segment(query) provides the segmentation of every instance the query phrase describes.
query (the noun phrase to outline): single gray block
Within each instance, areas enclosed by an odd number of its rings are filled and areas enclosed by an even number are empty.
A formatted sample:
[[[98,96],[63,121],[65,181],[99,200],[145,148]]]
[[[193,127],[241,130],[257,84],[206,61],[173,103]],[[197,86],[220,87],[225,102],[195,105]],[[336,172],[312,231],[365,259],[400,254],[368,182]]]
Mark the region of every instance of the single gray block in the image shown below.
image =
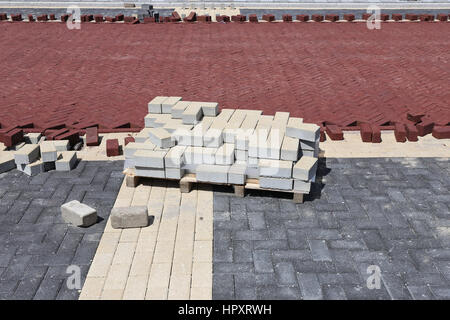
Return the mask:
[[[189,104],[193,102],[187,101],[178,101],[171,109],[171,115],[173,119],[182,119],[182,114],[184,111],[189,105]]]
[[[16,168],[16,164],[14,159],[14,155],[13,152],[1,152],[0,150],[0,173],[6,172]]]
[[[29,134],[25,134],[24,137],[25,142],[29,144],[37,144],[39,143],[42,136],[41,133],[27,133]]]
[[[165,170],[165,178],[170,179],[181,179],[184,175],[184,170],[180,168],[172,168],[166,167]]]
[[[14,155],[15,161],[17,165],[24,164],[30,164],[37,160],[39,158],[40,154],[40,146],[36,144],[26,144],[20,149],[14,153]]]
[[[314,141],[300,140],[300,148],[303,150],[308,150],[312,151],[319,148],[319,140]]]
[[[161,109],[163,114],[171,114],[172,109],[174,105],[178,102],[182,100],[182,97],[169,97],[163,101],[161,105]]]
[[[310,192],[311,184],[311,182],[309,181],[305,181],[294,179],[294,184],[293,188],[296,192],[297,191],[307,194]]]
[[[286,130],[286,135],[291,137],[309,141],[314,142],[319,139],[320,135],[320,127],[315,124],[307,123],[303,123],[299,124],[296,124],[292,125],[288,124]]]
[[[293,184],[293,179],[281,178],[264,177],[260,177],[259,180],[259,184],[261,188],[272,189],[288,190],[292,190]]]
[[[303,156],[302,156],[294,166],[292,176],[296,179],[305,181],[309,181],[316,173],[318,163],[318,159],[313,157]]]
[[[259,159],[260,176],[274,177],[283,178],[292,178],[292,167],[293,165],[292,161],[279,160]]]
[[[17,165],[17,170],[21,171],[30,176],[34,176],[44,171],[43,162],[40,160],[38,160],[30,164],[21,164]]]
[[[223,136],[222,134],[223,130],[221,129],[211,128],[207,130],[207,131],[204,135],[203,139],[205,147],[218,148],[222,146],[223,144]]]
[[[236,148],[235,153],[235,157],[237,161],[247,161],[248,159],[248,151],[244,150],[237,150]]]
[[[199,181],[218,183],[227,183],[228,181],[228,172],[230,168],[230,166],[218,165],[209,165],[203,164],[205,165],[199,165],[197,166],[196,175],[196,179]]]
[[[134,160],[135,166],[149,168],[164,168],[164,158],[167,152],[168,151],[156,150],[137,150],[134,154]]]
[[[297,161],[299,157],[299,139],[286,136],[285,136],[283,140],[282,146],[281,149],[281,160]]]
[[[156,97],[148,103],[148,112],[151,113],[162,113],[162,103],[169,97],[162,96],[158,96]]]
[[[197,103],[191,103],[184,111],[182,114],[182,120],[184,124],[196,124],[200,121],[203,116],[203,114],[201,106]]]
[[[58,159],[55,163],[55,167],[57,171],[69,171],[73,169],[74,168],[77,161],[77,156],[75,151],[64,151],[59,154]]]
[[[173,147],[175,143],[172,139],[171,135],[168,131],[163,128],[151,128],[148,130],[149,136],[149,138],[152,143],[161,148],[168,148]]]
[[[57,159],[57,151],[55,145],[51,142],[53,141],[45,141],[40,144],[41,160],[44,162],[55,162]]]
[[[234,163],[235,156],[234,155],[234,144],[230,144],[226,143],[217,149],[217,151],[215,154],[215,163],[219,165],[230,165]]]
[[[172,147],[166,154],[164,159],[165,167],[174,168],[180,168],[184,162],[184,153],[186,149],[186,146],[177,146],[179,145]]]
[[[62,217],[64,221],[73,225],[81,227],[89,227],[97,222],[97,214],[96,210],[84,204],[83,204],[76,200],[74,200],[69,202],[62,205],[61,208]]]
[[[165,172],[164,168],[156,168],[140,167],[136,165],[135,168],[136,176],[143,177],[155,178],[159,178],[164,179],[165,177]]]
[[[214,117],[218,115],[219,111],[219,106],[217,102],[200,102],[202,109],[203,114],[206,116],[212,116]]]
[[[247,165],[244,163],[234,163],[230,168],[228,172],[228,183],[232,184],[243,185],[245,184],[246,176]]]
[[[56,151],[62,152],[64,151],[68,151],[70,149],[70,145],[68,140],[53,140],[52,142],[54,145],[56,149]]]
[[[144,227],[148,226],[148,213],[147,206],[137,206],[133,207],[114,207],[111,211],[111,224],[112,228],[118,229],[127,228],[137,228]]]

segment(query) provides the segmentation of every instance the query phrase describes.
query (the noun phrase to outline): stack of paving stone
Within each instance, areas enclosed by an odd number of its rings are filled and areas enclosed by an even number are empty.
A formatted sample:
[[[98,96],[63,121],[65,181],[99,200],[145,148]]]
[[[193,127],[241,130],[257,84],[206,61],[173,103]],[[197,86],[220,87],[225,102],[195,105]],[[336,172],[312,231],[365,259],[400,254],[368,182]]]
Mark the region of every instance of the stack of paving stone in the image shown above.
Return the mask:
[[[56,140],[46,141],[43,139],[38,142],[32,139],[31,143],[24,144],[21,148],[14,152],[14,160],[16,168],[28,175],[33,176],[43,172],[52,170],[63,171],[70,171],[75,165],[77,161],[76,151],[68,151],[70,147],[68,140]]]
[[[311,182],[314,182],[318,161],[320,130],[319,125],[304,123],[301,118],[290,117],[288,112],[276,112],[274,116],[263,115],[261,110],[223,109],[219,112],[218,102],[204,102],[182,101],[182,97],[164,97],[158,96],[148,103],[148,114],[145,118],[145,128],[136,135],[135,140],[125,147],[125,172],[131,172],[138,177],[180,179],[186,174],[195,174],[196,181],[224,184],[245,185],[248,179],[258,179],[259,187],[265,189],[283,190],[306,194],[310,191]]]

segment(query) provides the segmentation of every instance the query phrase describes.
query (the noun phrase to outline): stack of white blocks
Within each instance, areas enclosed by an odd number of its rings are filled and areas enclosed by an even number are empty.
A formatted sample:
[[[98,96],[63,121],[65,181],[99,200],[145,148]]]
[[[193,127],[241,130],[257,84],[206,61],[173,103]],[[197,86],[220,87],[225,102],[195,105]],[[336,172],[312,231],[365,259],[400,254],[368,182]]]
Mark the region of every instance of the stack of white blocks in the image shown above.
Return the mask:
[[[180,179],[186,173],[195,173],[198,181],[218,183],[244,185],[247,178],[259,179],[260,188],[280,190],[292,190],[302,193],[309,193],[311,184],[315,179],[318,161],[320,130],[319,125],[304,123],[301,118],[290,117],[289,112],[276,112],[274,116],[264,115],[258,110],[224,109],[219,113],[218,102],[204,102],[182,101],[182,97],[166,97],[158,96],[148,103],[149,114],[145,117],[145,128],[136,136],[135,141],[125,146],[125,168],[134,168],[137,176],[157,178]]]
[[[14,152],[14,159],[16,168],[21,171],[31,176],[44,172],[52,170],[63,171],[70,171],[75,166],[77,159],[75,151],[68,151],[69,147],[69,141],[65,140],[58,140],[46,141],[40,140],[40,143],[32,143],[26,144],[21,148]],[[38,140],[32,140],[29,142],[35,142]]]

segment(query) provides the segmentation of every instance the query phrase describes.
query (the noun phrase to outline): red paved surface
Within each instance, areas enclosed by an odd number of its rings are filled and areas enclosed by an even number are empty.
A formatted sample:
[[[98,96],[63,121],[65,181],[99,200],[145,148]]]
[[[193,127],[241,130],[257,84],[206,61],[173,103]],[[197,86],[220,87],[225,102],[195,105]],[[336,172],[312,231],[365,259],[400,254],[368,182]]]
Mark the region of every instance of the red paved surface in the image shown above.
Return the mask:
[[[226,24],[195,25],[183,24],[99,25],[83,24],[81,30],[69,30],[62,24],[0,23],[0,71],[0,122],[3,127],[27,120],[40,127],[76,120],[91,119],[105,128],[120,126],[124,120],[143,127],[143,119],[147,111],[147,102],[157,95],[182,96],[184,100],[218,101],[222,107],[263,109],[266,114],[272,114],[276,111],[290,111],[292,115],[303,117],[308,122],[330,121],[345,127],[356,121],[366,121],[378,125],[406,118],[406,112],[425,113],[442,124],[450,122],[450,23],[384,23],[381,30],[369,30],[362,24]]]

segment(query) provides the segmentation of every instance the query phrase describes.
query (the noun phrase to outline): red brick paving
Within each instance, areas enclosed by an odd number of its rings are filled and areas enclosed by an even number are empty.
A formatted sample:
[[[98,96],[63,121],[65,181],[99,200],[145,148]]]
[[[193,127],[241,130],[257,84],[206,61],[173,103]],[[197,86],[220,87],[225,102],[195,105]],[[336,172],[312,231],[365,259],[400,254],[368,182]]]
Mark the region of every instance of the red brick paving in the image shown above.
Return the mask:
[[[81,30],[68,30],[64,24],[0,23],[0,71],[0,122],[4,128],[31,121],[35,127],[48,128],[54,125],[70,125],[74,122],[99,124],[99,130],[125,126],[140,127],[147,112],[147,102],[157,95],[182,96],[184,100],[218,101],[222,107],[263,109],[265,114],[272,114],[276,111],[290,111],[293,116],[301,116],[308,122],[335,124],[346,126],[360,122],[381,125],[395,121],[406,121],[406,113],[424,113],[438,125],[446,125],[450,120],[450,23],[384,23],[381,30],[368,30],[364,23],[316,24],[295,23],[247,24],[148,24],[134,25],[82,24]]]

